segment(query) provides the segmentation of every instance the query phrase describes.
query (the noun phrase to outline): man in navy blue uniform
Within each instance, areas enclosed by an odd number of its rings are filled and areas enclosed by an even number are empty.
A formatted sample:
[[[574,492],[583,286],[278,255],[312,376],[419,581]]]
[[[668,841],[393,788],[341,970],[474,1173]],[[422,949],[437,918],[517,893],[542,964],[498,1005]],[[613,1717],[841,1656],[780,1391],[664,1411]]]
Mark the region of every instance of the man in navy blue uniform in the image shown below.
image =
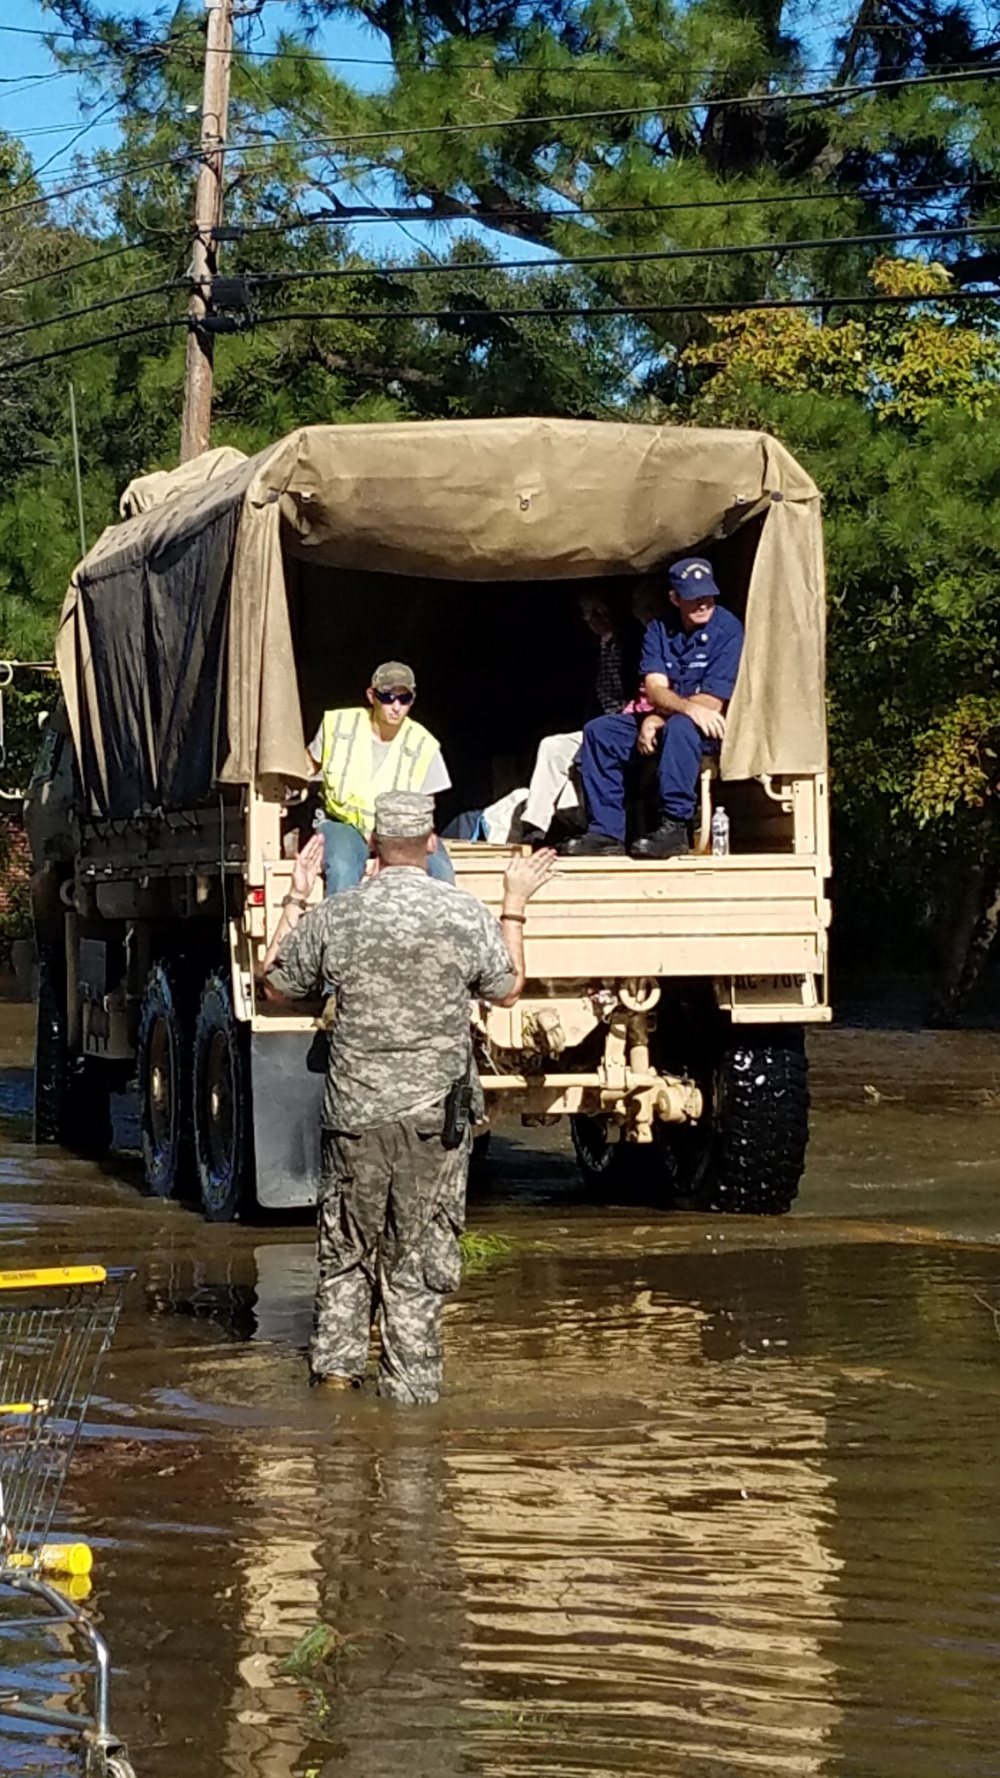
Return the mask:
[[[667,859],[690,850],[689,826],[695,811],[702,753],[718,749],[726,730],[725,710],[735,685],[743,643],[743,627],[732,613],[717,603],[719,594],[710,563],[702,558],[685,558],[668,569],[670,599],[677,617],[650,623],[645,632],[640,668],[651,713],[601,716],[585,726],[579,768],[587,803],[589,826],[584,836],[568,841],[562,849],[569,856],[622,855],[625,850],[625,767],[636,752],[650,756],[659,748],[660,824],[654,832],[634,842],[630,852],[637,858]]]

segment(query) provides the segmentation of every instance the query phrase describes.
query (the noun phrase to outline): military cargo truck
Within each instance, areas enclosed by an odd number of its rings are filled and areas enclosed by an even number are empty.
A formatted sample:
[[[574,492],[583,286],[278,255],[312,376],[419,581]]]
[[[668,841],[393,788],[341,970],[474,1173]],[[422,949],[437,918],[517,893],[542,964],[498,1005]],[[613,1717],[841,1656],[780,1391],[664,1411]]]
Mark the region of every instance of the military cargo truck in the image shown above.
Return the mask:
[[[667,561],[693,551],[710,553],[725,602],[746,622],[746,644],[720,759],[702,770],[700,835],[691,855],[661,863],[614,857],[565,859],[528,911],[525,995],[514,1008],[471,1008],[487,1108],[536,1122],[568,1117],[580,1166],[592,1177],[642,1161],[672,1194],[719,1210],[781,1212],[793,1201],[804,1164],[808,1110],[803,1028],[826,1018],[829,849],[824,711],[824,604],[820,501],[814,484],[779,443],[764,434],[534,419],[303,428],[251,460],[225,450],[132,484],[122,514],[75,571],[56,644],[64,705],[47,735],[29,797],[40,979],[36,1135],[95,1154],[110,1142],[109,1093],[137,1080],[148,1189],[196,1199],[211,1220],[233,1219],[252,1199],[269,1208],[306,1204],[315,1197],[325,1036],[317,1019],[268,1004],[259,985],[260,964],[289,886],[307,786],[305,747],[325,708],[359,702],[376,661],[395,656],[415,666],[419,717],[441,741],[459,808],[476,809],[527,779],[539,737],[575,727],[589,670],[574,604],[580,590],[661,577]],[[458,884],[499,910],[506,848],[452,844]],[[730,854],[705,849],[713,807],[728,813]]]

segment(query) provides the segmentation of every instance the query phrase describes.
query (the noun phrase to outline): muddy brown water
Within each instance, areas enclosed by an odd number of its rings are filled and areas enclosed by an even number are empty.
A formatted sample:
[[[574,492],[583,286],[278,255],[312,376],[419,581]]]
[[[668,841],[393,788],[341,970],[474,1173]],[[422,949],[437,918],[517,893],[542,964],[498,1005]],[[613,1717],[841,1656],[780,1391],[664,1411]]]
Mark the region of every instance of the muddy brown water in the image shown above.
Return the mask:
[[[602,1205],[581,1194],[559,1132],[510,1132],[472,1203],[472,1225],[507,1236],[511,1251],[467,1280],[447,1316],[447,1396],[435,1410],[390,1411],[368,1396],[317,1400],[303,1382],[313,1268],[309,1222],[225,1229],[140,1195],[135,1159],[120,1153],[103,1169],[30,1145],[30,1008],[0,1007],[0,1266],[91,1257],[140,1268],[61,1509],[60,1530],[92,1538],[98,1555],[89,1605],[112,1647],[114,1719],[141,1778],[482,1778],[862,1774],[867,1778],[951,1778],[1000,1773],[997,1643],[1000,1636],[1000,1036],[841,1031],[813,1039],[814,1131],[800,1205],[780,1223],[671,1215],[652,1202]],[[0,1613],[0,1681],[79,1698],[81,1660],[64,1640],[6,1628]],[[72,1749],[0,1717],[0,1771],[57,1778],[80,1770]],[[316,1685],[285,1675],[282,1664],[304,1633],[322,1621],[343,1640]]]

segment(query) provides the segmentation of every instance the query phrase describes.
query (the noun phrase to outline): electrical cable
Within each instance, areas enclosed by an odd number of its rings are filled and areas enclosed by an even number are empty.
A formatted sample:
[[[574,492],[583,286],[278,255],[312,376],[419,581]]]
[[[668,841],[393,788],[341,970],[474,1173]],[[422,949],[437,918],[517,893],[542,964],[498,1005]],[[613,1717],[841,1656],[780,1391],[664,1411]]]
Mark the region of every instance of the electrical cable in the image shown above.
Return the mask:
[[[69,263],[45,272],[35,274],[0,291],[0,298],[16,295],[27,289],[57,278],[65,278],[75,271],[156,245],[156,243],[143,240],[125,244]]]
[[[61,155],[69,153],[78,141],[100,125],[117,108],[117,99],[113,99],[91,119],[80,127],[67,143],[63,144],[52,153],[49,158],[10,188],[12,192],[16,192],[40,178],[41,174],[55,162]]]
[[[815,108],[820,100],[835,99],[838,104],[855,96],[929,85],[953,84],[973,79],[989,83],[1000,75],[1000,66],[965,73],[907,76],[884,81],[798,91],[713,98],[693,96],[687,100],[651,106],[619,107],[521,117],[401,127],[388,126],[364,131],[310,136],[272,136],[264,140],[232,141],[212,147],[215,155],[269,151],[285,145],[301,149],[332,144],[342,148],[363,142],[379,140],[395,144],[404,140],[516,129],[625,118],[656,117],[702,109],[751,108],[778,103],[800,103]],[[92,190],[138,174],[168,166],[180,166],[204,156],[201,146],[124,167],[118,171],[0,209],[0,219],[13,213]]]
[[[467,309],[443,307],[424,309],[280,311],[254,317],[253,329],[289,321],[353,321],[434,320],[445,322],[457,319],[489,320],[522,317],[560,321],[566,319],[650,317],[664,315],[717,315],[747,312],[841,308],[896,307],[929,304],[980,303],[1000,299],[1000,287],[981,292],[958,291],[907,295],[823,295],[810,297],[639,304],[489,306]]]
[[[461,211],[444,215],[434,211],[390,206],[371,211],[324,212],[270,224],[237,225],[241,236],[296,232],[307,227],[334,225],[349,226],[356,223],[427,221],[434,224],[469,223],[491,226],[497,219],[554,222],[610,216],[651,216],[689,210],[720,209],[777,204],[870,201],[898,204],[915,195],[987,190],[1000,184],[994,179],[980,181],[974,175],[959,181],[931,181],[888,189],[865,188],[682,200],[581,206],[547,210],[525,206]]]
[[[901,242],[935,242],[955,238],[1000,236],[1000,223],[971,227],[963,225],[811,239],[581,255],[551,259],[439,262],[434,264],[342,266],[275,272],[233,274],[249,287],[278,286],[329,281],[426,277],[440,274],[468,276],[521,271],[557,273],[567,269],[658,264],[675,262],[743,258],[763,253],[781,254],[895,244]],[[71,311],[21,323],[0,332],[0,340],[22,336],[150,297],[190,288],[188,279],[175,279],[95,302]]]
[[[196,27],[189,42],[205,54],[231,53],[234,58],[312,62],[325,65],[366,66],[394,70],[405,68],[421,72],[452,71],[519,73],[547,77],[579,78],[634,75],[657,79],[679,72],[659,64],[623,62],[607,66],[583,67],[572,61],[563,67],[496,58],[469,62],[334,55],[322,54],[305,47],[299,50],[259,49],[237,46],[230,52],[204,44],[200,27]],[[100,60],[111,63],[129,55],[152,54],[169,55],[174,48],[188,46],[180,35],[162,39],[157,43],[123,50],[118,57],[108,56]],[[47,31],[0,25],[0,32],[34,37],[41,41],[63,37],[79,46],[80,36],[72,31]],[[717,77],[728,72],[716,66],[696,68],[685,66],[683,72]],[[813,64],[815,73],[833,73],[842,65],[838,62]],[[955,70],[972,71],[972,64],[956,63]],[[947,70],[937,70],[940,77],[947,77]],[[584,53],[606,53],[596,50]],[[879,27],[868,25],[869,31]]]
[[[744,257],[766,252],[783,253],[880,245],[899,242],[935,241],[956,237],[1000,235],[1000,223],[977,226],[947,226],[939,228],[811,239],[800,241],[786,241],[568,256],[547,260],[536,259],[450,262],[432,266],[422,265],[355,268],[350,267],[239,274],[249,285],[276,285],[345,278],[434,275],[439,272],[460,274],[501,271],[546,271],[593,266],[646,264],[677,261]]]
[[[817,101],[834,100],[838,103],[863,94],[975,80],[990,82],[1000,74],[1000,64],[987,69],[955,74],[904,76],[887,80],[824,88],[718,97],[700,96],[648,106],[603,108],[511,118],[375,129],[363,131],[301,137],[276,137],[255,146],[263,147],[334,143],[342,146],[375,139],[403,140],[418,137],[458,134],[588,121],[673,115],[697,110],[746,109],[778,103],[803,103],[806,109],[817,108]],[[220,152],[242,152],[254,147],[255,143],[224,143]]]
[[[642,217],[690,210],[721,209],[778,204],[872,201],[898,205],[918,195],[969,191],[973,185],[980,193],[999,184],[996,180],[978,181],[973,178],[951,182],[928,182],[887,190],[872,188],[683,200],[660,203],[607,204],[547,211],[525,207],[500,208],[481,213],[471,211],[442,216],[434,212],[402,207],[365,207],[340,214],[320,213],[273,223],[236,225],[240,238],[298,232],[313,227],[414,223],[494,225],[498,220],[552,222],[620,216]],[[0,299],[120,256],[160,245],[153,239],[140,239],[36,274],[0,291]],[[969,232],[977,232],[975,223],[968,224]]]
[[[62,312],[47,319],[21,323],[0,332],[0,342],[60,324],[84,318],[92,314],[109,310],[116,307],[125,306],[148,297],[170,293],[178,289],[190,290],[190,279],[177,279],[136,290],[116,295],[68,312]]]
[[[439,307],[423,310],[408,309],[283,311],[254,317],[253,329],[286,322],[313,321],[358,322],[488,320],[545,319],[556,322],[572,319],[649,317],[667,315],[694,315],[709,316],[740,312],[849,308],[899,307],[938,304],[952,306],[1000,300],[1000,287],[980,292],[957,291],[906,295],[826,295],[797,298],[752,299],[740,301],[668,303],[635,305],[489,306],[467,309]],[[189,317],[163,318],[0,364],[0,376],[6,376],[87,350],[166,329],[190,328]]]
[[[825,238],[820,240],[788,241],[575,256],[546,260],[468,261],[407,265],[366,265],[274,272],[233,274],[240,281],[251,287],[348,280],[362,281],[449,275],[471,276],[521,271],[558,273],[564,270],[598,266],[639,265],[746,257],[767,252],[782,253],[919,241],[938,241],[947,237],[1000,236],[1000,223],[972,228],[961,227]],[[0,341],[37,332],[146,298],[191,288],[188,279],[174,279],[41,319],[24,322],[0,332]]]

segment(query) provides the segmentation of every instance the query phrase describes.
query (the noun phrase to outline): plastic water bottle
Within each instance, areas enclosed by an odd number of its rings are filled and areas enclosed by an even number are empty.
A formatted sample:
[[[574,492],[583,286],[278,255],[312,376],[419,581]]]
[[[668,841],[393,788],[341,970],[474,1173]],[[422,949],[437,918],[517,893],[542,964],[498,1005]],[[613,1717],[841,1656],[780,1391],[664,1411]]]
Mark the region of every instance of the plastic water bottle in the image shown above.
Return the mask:
[[[713,813],[711,823],[711,852],[713,856],[728,856],[730,849],[730,825],[727,811],[721,807],[717,807]]]

